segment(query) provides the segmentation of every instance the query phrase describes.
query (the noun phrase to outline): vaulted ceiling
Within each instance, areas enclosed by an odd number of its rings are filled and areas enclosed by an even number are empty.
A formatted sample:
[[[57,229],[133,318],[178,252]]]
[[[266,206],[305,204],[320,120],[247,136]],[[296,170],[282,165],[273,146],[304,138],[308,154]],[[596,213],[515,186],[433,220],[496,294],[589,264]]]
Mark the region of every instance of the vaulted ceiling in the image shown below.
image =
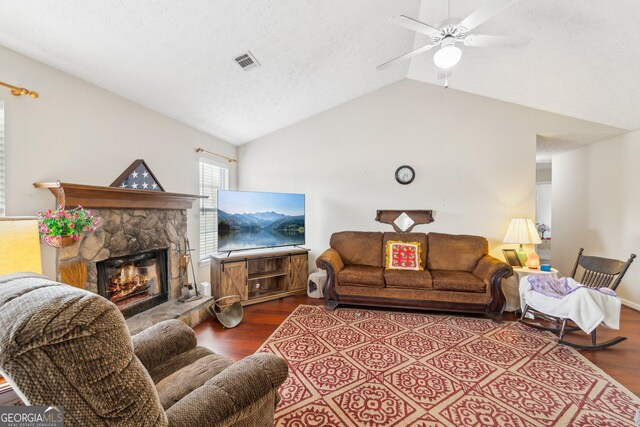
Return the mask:
[[[374,67],[425,42],[424,37],[388,22],[390,17],[403,14],[435,25],[447,18],[447,0],[195,0],[179,2],[171,0],[100,0],[70,1],[29,0],[3,3],[0,18],[0,44],[109,90],[191,126],[235,144],[248,142],[339,104],[407,77],[438,85],[431,51],[381,72]],[[640,31],[636,21],[640,14],[640,2],[633,0],[606,2],[599,0],[521,0],[475,30],[480,34],[530,35],[533,40],[527,47],[516,49],[463,48],[463,57],[449,83],[452,88],[627,129],[640,128]],[[451,0],[451,16],[465,17],[487,0]],[[242,70],[232,59],[250,49],[262,66],[249,71]]]
[[[599,1],[595,0],[519,0],[473,32],[480,34],[520,35],[530,36],[533,40],[526,47],[514,49],[476,48],[463,47],[463,56],[450,81],[450,87],[468,92],[629,130],[640,128],[640,27],[637,22],[640,17],[640,0]],[[437,82],[432,54],[417,56],[412,63],[407,77],[431,83]],[[424,0],[419,19],[429,22],[439,22],[447,17],[446,0]],[[464,17],[476,9],[481,2],[474,0],[451,0],[451,16]],[[423,42],[422,37],[417,37],[416,44]]]

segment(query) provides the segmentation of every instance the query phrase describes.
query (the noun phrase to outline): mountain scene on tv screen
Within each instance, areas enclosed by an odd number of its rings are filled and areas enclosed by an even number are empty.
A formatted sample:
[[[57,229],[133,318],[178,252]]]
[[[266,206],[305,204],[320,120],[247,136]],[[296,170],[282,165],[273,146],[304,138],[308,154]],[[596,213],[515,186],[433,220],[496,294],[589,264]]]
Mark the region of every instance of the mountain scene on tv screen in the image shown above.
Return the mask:
[[[304,215],[287,215],[273,211],[249,213],[239,213],[231,214],[219,209],[218,214],[218,251],[278,246],[304,244],[305,220]]]

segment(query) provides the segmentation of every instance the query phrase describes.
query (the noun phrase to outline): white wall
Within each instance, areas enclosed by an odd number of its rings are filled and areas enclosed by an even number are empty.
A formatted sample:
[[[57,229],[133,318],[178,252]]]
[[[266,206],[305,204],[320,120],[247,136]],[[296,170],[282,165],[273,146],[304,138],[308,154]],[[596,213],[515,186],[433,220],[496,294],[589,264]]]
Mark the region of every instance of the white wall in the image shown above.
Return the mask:
[[[483,235],[489,239],[493,254],[501,256],[501,241],[512,217],[535,216],[535,169],[536,133],[573,132],[597,132],[609,128],[587,122],[410,80],[403,80],[324,112],[239,148],[238,187],[243,190],[302,192],[307,194],[307,244],[315,257],[327,247],[331,233],[341,230],[390,230],[389,226],[374,222],[376,209],[433,209],[435,222],[429,225],[416,227],[414,231],[434,231]],[[395,169],[402,164],[412,165],[416,172],[416,180],[408,186],[399,185],[394,178]]]
[[[554,226],[552,255],[555,264],[565,275],[570,273],[580,247],[585,248],[585,254],[626,260],[630,253],[640,254],[640,202],[637,186],[640,181],[640,131],[634,131],[614,138],[554,157],[553,164],[552,218]],[[640,309],[640,260],[636,260],[628,272],[619,289],[620,296],[637,309]]]
[[[42,181],[56,181],[107,186],[136,159],[143,157],[167,192],[199,194],[198,159],[195,148],[200,147],[235,158],[236,148],[230,144],[181,124],[169,118],[88,83],[0,46],[0,75],[3,81],[38,91],[41,97],[36,100],[23,96],[14,98],[8,90],[0,89],[0,96],[5,102],[6,156],[6,201],[7,215],[35,215],[38,211],[54,207],[56,199],[46,190],[33,189],[32,183]],[[188,211],[189,237],[193,246],[197,246],[199,224],[198,205],[194,202],[194,208]],[[44,272],[51,277],[55,277],[55,251],[47,247],[43,252]],[[208,280],[208,273],[205,267],[201,272],[199,280]],[[235,167],[230,172],[232,188],[235,184]],[[144,69],[130,71],[144,73]]]
[[[551,164],[542,163],[537,163],[536,168],[536,183],[548,183],[552,182],[552,171]]]
[[[536,223],[540,223],[545,224],[551,228],[551,231],[545,232],[545,237],[551,237],[552,233],[552,184],[550,183],[536,183],[536,215],[535,219]]]

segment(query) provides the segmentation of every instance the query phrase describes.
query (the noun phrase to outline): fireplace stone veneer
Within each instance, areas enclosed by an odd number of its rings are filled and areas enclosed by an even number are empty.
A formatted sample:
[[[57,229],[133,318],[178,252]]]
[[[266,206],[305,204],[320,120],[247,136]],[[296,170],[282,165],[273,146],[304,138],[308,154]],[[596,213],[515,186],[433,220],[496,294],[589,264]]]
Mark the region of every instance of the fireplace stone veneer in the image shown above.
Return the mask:
[[[147,252],[167,249],[168,299],[175,300],[180,296],[179,265],[179,255],[177,251],[177,243],[183,241],[187,230],[187,217],[186,210],[164,209],[92,209],[92,213],[101,219],[96,231],[85,234],[80,243],[70,247],[63,248],[58,251],[58,280],[93,292],[98,293],[98,274],[97,263],[108,259],[134,255]]]

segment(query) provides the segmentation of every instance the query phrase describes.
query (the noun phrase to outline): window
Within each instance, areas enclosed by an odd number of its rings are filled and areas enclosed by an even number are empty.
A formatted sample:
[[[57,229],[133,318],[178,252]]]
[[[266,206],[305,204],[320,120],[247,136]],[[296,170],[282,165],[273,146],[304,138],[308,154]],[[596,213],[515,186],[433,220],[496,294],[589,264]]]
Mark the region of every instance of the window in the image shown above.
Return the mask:
[[[200,259],[204,260],[217,251],[218,246],[217,225],[218,218],[217,207],[217,190],[228,190],[228,168],[202,158],[199,163],[200,167],[200,195],[209,197],[200,201]]]
[[[0,100],[0,216],[5,216],[5,160],[4,121],[4,104],[2,100]]]

